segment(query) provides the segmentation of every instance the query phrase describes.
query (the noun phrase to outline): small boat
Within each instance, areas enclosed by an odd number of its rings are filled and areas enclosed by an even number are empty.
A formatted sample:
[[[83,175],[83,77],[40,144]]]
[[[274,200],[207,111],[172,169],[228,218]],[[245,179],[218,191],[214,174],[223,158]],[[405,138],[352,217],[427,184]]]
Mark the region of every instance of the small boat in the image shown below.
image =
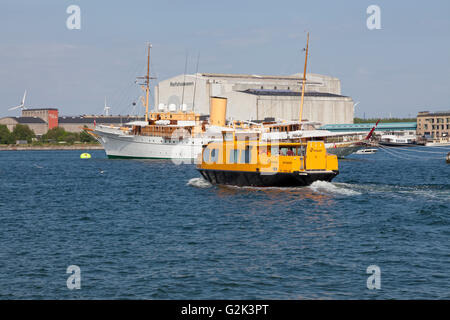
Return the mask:
[[[446,157],[446,163],[450,163],[450,152],[449,152]]]
[[[425,146],[429,147],[442,146],[450,146],[450,140],[449,138],[445,139],[446,138],[442,138],[438,139],[428,142],[425,143]]]
[[[373,154],[377,152],[378,150],[374,148],[369,148],[365,149],[362,149],[357,151],[355,154]]]
[[[290,143],[286,142],[274,143],[258,141],[238,140],[233,137],[233,141],[212,142],[204,147],[197,169],[207,181],[213,184],[242,186],[265,187],[292,187],[309,185],[318,180],[325,181],[330,181],[339,174],[337,156],[327,154],[324,141],[310,141],[306,143]]]
[[[415,146],[417,145],[416,140],[417,142],[416,136],[412,135],[387,134],[386,135],[382,135],[379,144],[384,146],[393,147],[404,147]]]

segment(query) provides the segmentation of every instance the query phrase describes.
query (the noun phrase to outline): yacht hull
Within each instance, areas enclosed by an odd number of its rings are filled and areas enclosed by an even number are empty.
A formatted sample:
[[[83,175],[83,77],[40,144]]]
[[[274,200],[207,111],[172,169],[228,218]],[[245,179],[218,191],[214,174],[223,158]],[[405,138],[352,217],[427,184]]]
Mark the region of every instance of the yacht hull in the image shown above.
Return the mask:
[[[196,159],[197,155],[202,152],[203,139],[197,138],[192,138],[184,139],[182,142],[170,140],[166,140],[161,137],[144,136],[134,135],[125,135],[118,133],[112,133],[100,131],[93,131],[97,135],[97,139],[103,146],[107,156],[112,159],[184,159],[191,160]]]

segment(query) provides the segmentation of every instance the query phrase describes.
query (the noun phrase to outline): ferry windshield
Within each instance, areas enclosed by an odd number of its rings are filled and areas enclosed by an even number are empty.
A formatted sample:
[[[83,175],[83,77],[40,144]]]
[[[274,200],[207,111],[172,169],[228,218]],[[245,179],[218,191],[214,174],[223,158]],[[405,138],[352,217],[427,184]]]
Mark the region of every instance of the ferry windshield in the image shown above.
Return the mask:
[[[304,156],[305,152],[305,148],[302,146],[295,147],[287,146],[280,146],[279,151],[279,155],[284,156]]]

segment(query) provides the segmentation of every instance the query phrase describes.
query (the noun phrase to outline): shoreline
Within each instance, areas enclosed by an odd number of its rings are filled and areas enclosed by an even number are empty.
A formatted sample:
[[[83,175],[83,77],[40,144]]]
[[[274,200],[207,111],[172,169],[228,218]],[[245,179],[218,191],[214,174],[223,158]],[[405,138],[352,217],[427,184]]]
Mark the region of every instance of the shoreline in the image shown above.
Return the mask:
[[[64,145],[58,146],[60,145],[36,146],[16,146],[18,145],[10,146],[0,146],[0,151],[35,151],[58,150],[104,150],[103,146],[99,145],[95,145],[89,144],[91,145],[68,145],[62,146]]]

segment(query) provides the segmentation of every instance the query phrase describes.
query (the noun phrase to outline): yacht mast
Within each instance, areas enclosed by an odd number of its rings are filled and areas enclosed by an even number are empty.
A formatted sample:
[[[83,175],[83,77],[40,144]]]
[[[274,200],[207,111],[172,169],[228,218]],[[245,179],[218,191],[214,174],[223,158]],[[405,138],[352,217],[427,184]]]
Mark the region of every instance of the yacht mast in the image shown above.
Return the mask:
[[[302,119],[303,113],[304,95],[306,83],[306,79],[307,61],[308,55],[309,37],[309,31],[307,34],[307,41],[305,59],[304,72],[302,82],[301,101],[300,109],[299,120],[301,123]]]
[[[150,43],[148,43],[147,64],[147,71],[146,76],[138,77],[136,78],[139,79],[144,79],[143,83],[139,83],[140,86],[141,84],[141,88],[145,91],[145,99],[141,95],[141,100],[143,105],[146,109],[145,114],[145,121],[148,122],[149,110],[149,99],[150,83],[150,79],[155,79],[150,77],[150,51],[151,47],[152,47]]]
[[[148,47],[147,64],[147,73],[145,79],[145,83],[146,99],[145,108],[146,106],[145,121],[148,122],[149,106],[149,91],[150,73],[150,53],[151,45],[152,44],[148,43]]]

